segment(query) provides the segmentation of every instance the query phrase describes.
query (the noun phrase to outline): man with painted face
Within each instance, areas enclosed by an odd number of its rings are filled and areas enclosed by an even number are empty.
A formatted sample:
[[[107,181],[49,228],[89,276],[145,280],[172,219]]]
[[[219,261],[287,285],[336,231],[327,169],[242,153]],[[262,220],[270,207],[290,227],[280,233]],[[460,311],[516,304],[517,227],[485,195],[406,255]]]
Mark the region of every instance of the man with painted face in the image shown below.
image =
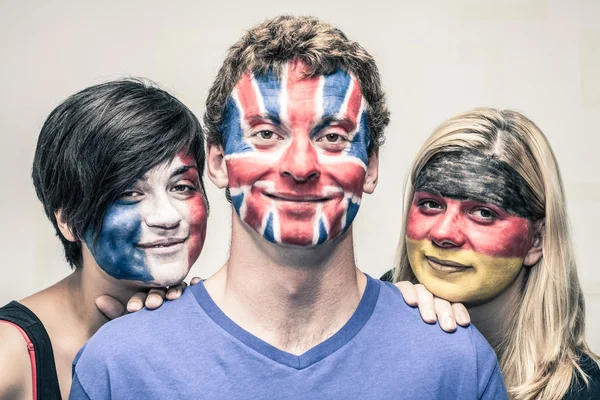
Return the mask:
[[[372,193],[377,183],[378,152],[388,114],[375,62],[365,50],[334,27],[313,18],[284,16],[271,19],[251,29],[231,49],[209,93],[205,121],[208,132],[208,168],[210,180],[225,190],[232,203],[232,236],[229,260],[214,276],[187,290],[179,300],[164,305],[158,311],[137,313],[109,323],[81,350],[75,362],[72,398],[164,398],[176,387],[178,398],[236,399],[259,398],[312,399],[354,398],[359,399],[507,398],[494,353],[475,328],[461,328],[451,336],[421,321],[417,310],[407,306],[395,286],[371,278],[357,269],[353,252],[352,223],[360,204],[362,193]]]
[[[32,177],[37,194],[64,248],[66,259],[75,270],[63,280],[44,290],[0,308],[0,399],[65,399],[70,391],[73,360],[79,348],[108,320],[97,308],[99,295],[109,295],[124,302],[140,289],[177,284],[182,281],[200,254],[206,232],[207,204],[201,179],[204,162],[204,145],[199,121],[182,103],[150,82],[128,79],[91,86],[71,96],[55,108],[45,122],[39,136],[33,163]]]

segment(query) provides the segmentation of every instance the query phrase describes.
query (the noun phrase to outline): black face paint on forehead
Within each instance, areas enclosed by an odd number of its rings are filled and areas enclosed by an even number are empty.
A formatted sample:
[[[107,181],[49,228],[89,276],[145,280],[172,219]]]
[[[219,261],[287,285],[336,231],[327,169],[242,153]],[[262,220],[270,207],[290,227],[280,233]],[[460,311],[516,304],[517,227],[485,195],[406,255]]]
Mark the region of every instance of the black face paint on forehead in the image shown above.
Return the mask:
[[[535,212],[527,199],[534,198],[533,194],[524,179],[510,166],[505,162],[498,159],[496,155],[485,155],[478,150],[470,149],[463,149],[454,151],[439,153],[433,156],[422,169],[414,183],[414,190],[427,192],[441,196],[459,200],[471,200],[498,206],[509,212],[528,219],[533,219]]]

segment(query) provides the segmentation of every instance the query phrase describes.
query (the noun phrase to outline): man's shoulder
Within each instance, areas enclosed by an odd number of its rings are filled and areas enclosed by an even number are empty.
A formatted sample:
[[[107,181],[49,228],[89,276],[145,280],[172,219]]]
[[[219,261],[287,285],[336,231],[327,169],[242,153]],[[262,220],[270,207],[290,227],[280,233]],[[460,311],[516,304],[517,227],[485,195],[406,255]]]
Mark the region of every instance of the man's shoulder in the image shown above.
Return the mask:
[[[499,369],[495,352],[473,325],[464,328],[459,326],[454,333],[443,332],[438,323],[428,324],[421,319],[418,309],[406,304],[400,292],[392,283],[380,282],[380,294],[377,305],[365,332],[363,343],[366,353],[377,353],[378,357],[371,357],[377,365],[389,364],[391,373],[395,379],[399,376],[417,386],[426,382],[436,387],[438,391],[450,393],[476,393],[478,398],[507,398]],[[412,381],[416,375],[419,381]]]
[[[433,324],[426,323],[422,320],[418,308],[409,306],[404,300],[399,289],[389,282],[380,282],[381,287],[379,300],[373,316],[378,328],[384,332],[384,337],[394,338],[398,348],[407,347],[433,350],[437,348],[443,349],[448,356],[464,357],[465,353],[471,350],[474,356],[479,352],[495,359],[495,354],[485,339],[472,324],[467,327],[458,326],[456,331],[452,333],[444,332],[437,322]],[[402,337],[402,341],[397,340]]]
[[[147,381],[153,381],[158,373],[163,373],[177,359],[174,355],[187,353],[190,343],[201,343],[210,335],[205,328],[207,321],[191,290],[187,289],[180,299],[164,303],[161,308],[151,311],[146,309],[116,319],[106,324],[80,349],[73,362],[73,375],[78,386],[72,389],[71,395],[75,398],[86,398],[83,393],[94,393],[90,397],[98,395],[110,398],[113,389],[123,390],[128,387],[137,387]]]
[[[186,290],[179,300],[165,302],[159,309],[153,310],[143,309],[137,312],[117,318],[103,325],[86,344],[80,353],[85,349],[86,354],[95,353],[97,348],[99,353],[106,357],[112,354],[123,354],[126,350],[130,351],[140,347],[152,346],[152,343],[162,340],[167,337],[171,337],[174,327],[182,327],[186,322],[198,316],[201,312],[195,299],[190,290]]]

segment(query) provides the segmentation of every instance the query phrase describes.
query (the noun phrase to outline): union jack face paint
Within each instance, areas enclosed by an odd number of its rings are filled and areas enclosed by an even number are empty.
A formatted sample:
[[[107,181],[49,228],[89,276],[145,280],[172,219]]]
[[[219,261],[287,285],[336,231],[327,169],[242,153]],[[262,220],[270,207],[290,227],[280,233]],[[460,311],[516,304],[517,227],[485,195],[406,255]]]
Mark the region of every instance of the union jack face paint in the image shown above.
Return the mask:
[[[107,210],[97,242],[95,242],[93,233],[89,230],[84,237],[84,241],[98,265],[109,275],[117,279],[141,281],[147,284],[159,286],[169,286],[179,283],[187,274],[201,252],[206,232],[207,213],[205,199],[202,193],[196,163],[192,158],[181,153],[171,161],[160,164],[150,170],[139,180],[121,195]]]
[[[226,106],[226,116],[222,129],[226,164],[232,203],[241,220],[271,242],[303,246],[317,245],[339,236],[348,229],[357,213],[361,200],[368,158],[369,135],[365,110],[366,104],[357,80],[341,69],[331,74],[308,78],[304,77],[305,65],[298,61],[292,61],[283,66],[281,77],[271,72],[262,75],[244,74],[235,87]]]
[[[406,243],[409,262],[417,279],[436,295],[454,302],[476,303],[494,298],[505,290],[513,282],[523,266],[524,260],[532,246],[534,236],[530,220],[532,209],[523,196],[521,177],[507,165],[501,165],[501,161],[471,152],[440,154],[426,165],[415,183],[415,192],[408,216],[406,230]]]

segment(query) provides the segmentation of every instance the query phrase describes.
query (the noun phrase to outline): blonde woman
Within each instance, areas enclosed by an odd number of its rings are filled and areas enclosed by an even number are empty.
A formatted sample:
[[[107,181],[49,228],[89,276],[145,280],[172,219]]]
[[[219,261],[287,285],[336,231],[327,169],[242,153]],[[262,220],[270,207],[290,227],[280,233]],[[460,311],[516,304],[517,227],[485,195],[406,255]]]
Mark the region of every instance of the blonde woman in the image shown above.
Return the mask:
[[[411,171],[407,187],[404,227],[398,253],[399,264],[394,273],[394,281],[420,282],[434,295],[452,302],[463,302],[467,307],[472,321],[496,351],[510,396],[515,399],[600,398],[600,370],[584,336],[584,299],[577,275],[561,178],[555,157],[546,138],[534,123],[516,111],[478,108],[450,119],[439,126],[424,144]]]

